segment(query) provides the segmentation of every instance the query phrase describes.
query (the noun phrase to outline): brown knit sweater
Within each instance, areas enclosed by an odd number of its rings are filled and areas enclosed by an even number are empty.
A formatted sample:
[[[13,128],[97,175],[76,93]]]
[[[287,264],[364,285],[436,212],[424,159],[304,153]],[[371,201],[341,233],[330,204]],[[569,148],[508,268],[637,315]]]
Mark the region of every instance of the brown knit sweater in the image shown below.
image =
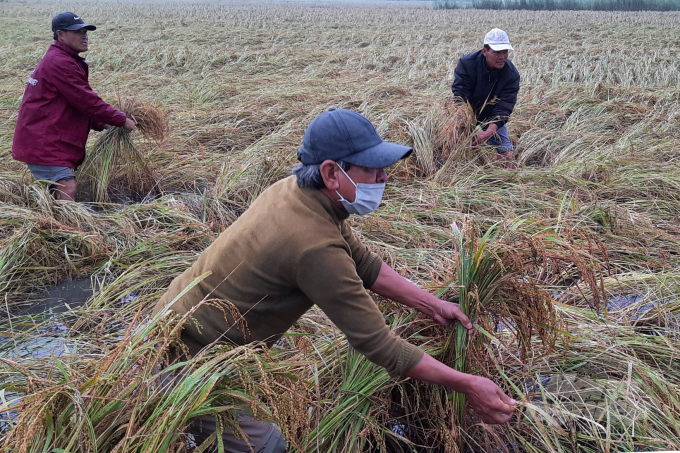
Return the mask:
[[[379,309],[366,291],[377,280],[382,260],[357,240],[346,221],[347,213],[338,211],[320,190],[298,188],[295,177],[291,176],[275,184],[261,194],[247,211],[211,244],[190,268],[173,280],[168,290],[155,306],[154,315],[167,307],[183,315],[204,300],[184,327],[182,338],[193,354],[215,341],[230,341],[238,345],[253,341],[264,341],[271,345],[277,340],[315,303],[329,318],[346,336],[351,345],[373,362],[386,368],[392,376],[398,376],[417,364],[424,352],[392,333],[386,324]],[[179,298],[180,292],[205,273],[211,273]],[[223,300],[229,301],[239,312],[234,314]]]

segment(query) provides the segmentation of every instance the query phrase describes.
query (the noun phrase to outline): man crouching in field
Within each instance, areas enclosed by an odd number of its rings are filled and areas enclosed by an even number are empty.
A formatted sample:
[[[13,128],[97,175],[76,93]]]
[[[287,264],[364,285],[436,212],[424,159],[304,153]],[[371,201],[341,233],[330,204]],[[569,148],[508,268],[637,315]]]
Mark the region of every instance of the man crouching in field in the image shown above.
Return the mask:
[[[513,168],[513,148],[506,125],[515,106],[520,85],[520,75],[512,62],[508,60],[508,54],[513,48],[505,31],[495,28],[486,34],[482,50],[464,55],[460,58],[456,67],[452,91],[455,96],[470,104],[476,116],[478,125],[483,127],[476,136],[473,145],[487,144],[494,147],[507,168]]]
[[[227,300],[236,307],[247,324],[247,329],[230,329],[235,320],[224,318],[230,309],[207,304],[200,305],[183,328],[182,340],[193,355],[217,340],[240,344],[261,340],[272,345],[315,303],[346,336],[350,345],[377,365],[385,367],[392,377],[402,375],[443,386],[465,394],[478,415],[487,423],[507,423],[512,416],[514,403],[493,381],[453,370],[391,332],[366,289],[423,312],[437,322],[452,327],[457,320],[471,330],[472,324],[455,303],[440,300],[399,275],[357,239],[346,221],[350,214],[366,215],[378,208],[387,179],[386,168],[409,155],[411,148],[382,140],[369,120],[352,110],[332,109],[317,116],[306,129],[298,155],[301,164],[293,170],[294,175],[276,183],[262,193],[246,212],[203,252],[194,265],[174,280],[155,308],[154,315],[162,310],[198,277],[207,272],[212,272],[177,300],[170,308],[183,315],[206,298]],[[274,425],[242,416],[238,422],[248,437],[247,441],[237,439],[232,431],[222,432],[226,451],[248,451],[248,445],[256,452],[284,452],[287,444]],[[204,417],[192,425],[191,431],[199,445],[215,430],[215,419]]]
[[[27,164],[35,179],[49,181],[57,199],[73,201],[77,192],[74,171],[84,161],[86,142],[90,129],[103,130],[111,125],[133,130],[137,125],[123,113],[105,102],[90,88],[88,80],[88,65],[79,54],[88,50],[88,31],[97,30],[94,25],[86,24],[81,17],[71,12],[62,12],[52,19],[53,42],[29,78],[22,101],[15,131],[12,150],[12,157]]]

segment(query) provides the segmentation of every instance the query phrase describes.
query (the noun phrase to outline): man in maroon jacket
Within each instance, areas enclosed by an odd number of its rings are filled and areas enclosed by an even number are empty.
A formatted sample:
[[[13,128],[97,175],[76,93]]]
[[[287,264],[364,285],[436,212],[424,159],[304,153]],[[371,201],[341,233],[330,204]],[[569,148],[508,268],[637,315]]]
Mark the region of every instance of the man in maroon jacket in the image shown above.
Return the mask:
[[[136,124],[122,112],[105,103],[88,84],[88,65],[79,54],[88,50],[87,30],[95,30],[96,26],[87,24],[75,13],[64,12],[55,16],[52,21],[54,41],[29,78],[22,102],[15,131],[12,152],[13,158],[26,163],[32,173],[37,179],[51,182],[50,188],[55,190],[57,199],[74,201],[76,190],[74,171],[84,160],[87,137],[90,129],[102,130],[112,126],[123,127],[128,130],[135,130]]]

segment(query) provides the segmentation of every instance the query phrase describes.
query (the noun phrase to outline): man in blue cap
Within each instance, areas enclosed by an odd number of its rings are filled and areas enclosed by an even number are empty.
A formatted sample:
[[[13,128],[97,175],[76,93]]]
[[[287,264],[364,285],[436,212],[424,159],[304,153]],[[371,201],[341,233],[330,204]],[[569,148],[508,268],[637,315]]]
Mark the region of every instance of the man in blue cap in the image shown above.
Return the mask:
[[[22,101],[16,126],[12,150],[12,158],[26,163],[29,169],[38,180],[48,181],[57,199],[74,201],[76,192],[76,185],[74,171],[84,161],[86,142],[90,129],[102,130],[112,125],[132,130],[136,127],[135,122],[120,111],[107,104],[88,84],[88,65],[79,54],[88,50],[88,31],[97,29],[94,25],[87,24],[80,16],[71,12],[63,12],[53,17],[52,26],[54,41],[29,78]]]
[[[478,123],[482,128],[474,139],[474,145],[487,144],[495,148],[500,159],[504,161],[506,167],[511,168],[513,164],[513,146],[508,134],[506,124],[516,104],[520,83],[520,74],[508,57],[509,50],[514,50],[505,31],[495,28],[486,34],[482,50],[464,55],[460,58],[455,70],[455,77],[452,86],[452,91],[455,96],[470,104],[475,113]]]
[[[342,109],[332,109],[317,116],[308,126],[297,155],[301,164],[292,170],[294,175],[276,183],[262,193],[245,213],[220,235],[183,274],[175,278],[155,307],[154,314],[170,310],[183,315],[190,313],[191,321],[184,324],[181,339],[192,356],[218,341],[239,345],[260,340],[272,346],[312,305],[317,305],[344,334],[352,347],[395,377],[403,375],[440,385],[465,394],[478,415],[487,423],[505,423],[511,419],[514,403],[493,381],[453,370],[391,332],[367,289],[426,314],[439,323],[452,327],[457,321],[472,330],[472,324],[455,303],[441,300],[402,277],[358,240],[347,221],[350,214],[366,215],[378,208],[388,176],[385,169],[411,153],[412,148],[383,141],[369,120],[356,112]],[[241,416],[239,423],[249,439],[240,440],[229,430],[222,434],[226,451],[284,451],[285,441],[274,425]],[[200,444],[217,429],[213,417],[202,417],[194,423],[191,433]],[[234,319],[233,308],[237,309],[239,319]]]

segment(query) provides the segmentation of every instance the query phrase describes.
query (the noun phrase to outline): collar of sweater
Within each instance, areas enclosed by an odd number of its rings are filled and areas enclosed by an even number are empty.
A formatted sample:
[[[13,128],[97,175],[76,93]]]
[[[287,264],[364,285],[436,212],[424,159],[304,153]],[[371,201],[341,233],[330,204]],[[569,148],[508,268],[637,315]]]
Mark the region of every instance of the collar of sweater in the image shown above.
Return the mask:
[[[342,211],[335,207],[331,200],[320,190],[316,189],[307,188],[305,189],[300,189],[303,193],[317,202],[318,202],[329,215],[333,221],[338,225],[349,217],[349,213]],[[297,186],[296,181],[295,184]]]

